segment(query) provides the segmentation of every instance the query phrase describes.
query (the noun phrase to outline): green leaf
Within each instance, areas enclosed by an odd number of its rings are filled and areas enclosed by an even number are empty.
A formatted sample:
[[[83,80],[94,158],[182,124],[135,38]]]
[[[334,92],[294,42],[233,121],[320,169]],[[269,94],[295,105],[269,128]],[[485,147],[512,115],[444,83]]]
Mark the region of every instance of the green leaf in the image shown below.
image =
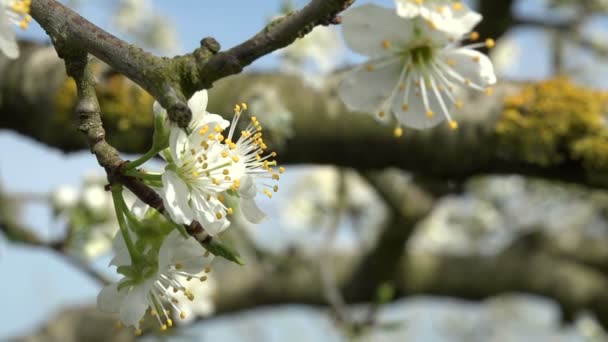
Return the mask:
[[[204,242],[203,245],[209,252],[216,256],[221,257],[225,259],[238,264],[239,265],[245,265],[239,254],[226,245],[214,239],[208,242]]]

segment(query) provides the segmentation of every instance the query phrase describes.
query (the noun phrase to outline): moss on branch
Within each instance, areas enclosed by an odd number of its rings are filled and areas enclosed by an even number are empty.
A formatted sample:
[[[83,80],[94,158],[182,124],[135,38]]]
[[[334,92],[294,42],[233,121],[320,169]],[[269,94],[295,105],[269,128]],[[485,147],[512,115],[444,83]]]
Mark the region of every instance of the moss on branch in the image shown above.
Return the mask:
[[[496,130],[500,150],[508,155],[508,159],[520,159],[525,162],[545,167],[580,161],[589,172],[605,171],[608,166],[608,131],[605,127],[605,113],[608,103],[608,93],[594,90],[576,85],[567,79],[560,77],[541,82],[528,84],[521,88],[519,93],[505,98],[503,113],[496,125]]]

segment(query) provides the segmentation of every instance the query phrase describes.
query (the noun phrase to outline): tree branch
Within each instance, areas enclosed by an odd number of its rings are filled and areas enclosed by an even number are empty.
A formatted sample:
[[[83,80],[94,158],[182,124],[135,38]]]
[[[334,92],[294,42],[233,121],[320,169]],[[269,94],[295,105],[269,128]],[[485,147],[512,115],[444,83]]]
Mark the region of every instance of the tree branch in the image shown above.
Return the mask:
[[[353,0],[314,0],[301,10],[273,22],[262,31],[243,43],[234,47],[227,51],[218,53],[220,46],[213,38],[202,39],[200,47],[190,54],[173,58],[160,58],[136,46],[125,42],[96,26],[78,14],[54,0],[33,0],[31,7],[31,15],[46,31],[62,59],[66,53],[77,51],[88,52],[110,65],[146,90],[166,108],[171,119],[181,127],[186,127],[192,115],[186,101],[195,91],[204,88],[210,88],[216,80],[241,72],[243,68],[262,56],[290,44],[297,38],[305,35],[318,25],[326,25],[339,22],[337,14],[351,4]]]
[[[202,63],[199,57],[203,51],[197,49],[192,56],[197,60],[196,69],[186,69],[183,78],[190,78],[190,82],[194,88],[210,88],[215,81],[224,77],[241,72],[243,68],[259,58],[271,52],[289,45],[294,41],[308,34],[315,26],[322,25],[338,24],[341,18],[336,15],[353,4],[354,0],[313,0],[307,5],[301,9],[274,20],[261,31],[246,41],[225,51],[215,54]],[[211,47],[211,53],[219,51],[217,43],[207,38],[200,41],[203,47]]]

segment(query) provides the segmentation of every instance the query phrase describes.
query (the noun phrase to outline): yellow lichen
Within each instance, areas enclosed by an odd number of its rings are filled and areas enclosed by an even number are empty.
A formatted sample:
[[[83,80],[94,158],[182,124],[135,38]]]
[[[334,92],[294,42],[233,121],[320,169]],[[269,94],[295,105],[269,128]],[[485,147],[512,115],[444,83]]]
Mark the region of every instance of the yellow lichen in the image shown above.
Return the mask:
[[[600,172],[608,170],[608,136],[602,134],[602,135],[586,137],[578,140],[572,144],[572,149],[573,157],[582,161],[584,166],[588,171],[595,172]]]
[[[608,94],[575,85],[566,78],[560,77],[545,81],[529,84],[523,87],[519,94],[505,98],[504,111],[496,126],[500,150],[508,154],[510,158],[517,159],[530,163],[545,166],[557,164],[573,158],[577,158],[584,155],[580,146],[575,149],[580,139],[597,135],[602,129],[604,111],[608,102]]]
[[[97,94],[100,104],[104,126],[107,132],[107,137],[109,141],[123,151],[129,152],[144,151],[151,142],[152,117],[152,104],[154,100],[148,93],[122,75],[109,73],[107,68],[93,68],[99,81],[96,87]],[[77,97],[75,84],[73,80],[67,79],[59,88],[54,98],[55,120],[59,123],[74,122],[73,111]]]

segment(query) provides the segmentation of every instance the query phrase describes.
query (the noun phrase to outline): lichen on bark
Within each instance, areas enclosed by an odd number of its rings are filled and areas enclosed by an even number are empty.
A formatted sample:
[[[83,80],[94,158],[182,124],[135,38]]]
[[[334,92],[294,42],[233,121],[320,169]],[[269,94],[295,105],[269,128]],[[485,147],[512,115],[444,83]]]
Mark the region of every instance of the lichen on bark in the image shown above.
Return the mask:
[[[545,167],[581,159],[585,165],[596,167],[593,144],[589,139],[595,140],[606,133],[604,112],[608,104],[608,93],[602,92],[577,85],[562,76],[544,81],[526,84],[519,93],[505,98],[503,112],[495,127],[499,144],[499,151],[506,154],[508,158]],[[603,159],[608,160],[608,152]]]

